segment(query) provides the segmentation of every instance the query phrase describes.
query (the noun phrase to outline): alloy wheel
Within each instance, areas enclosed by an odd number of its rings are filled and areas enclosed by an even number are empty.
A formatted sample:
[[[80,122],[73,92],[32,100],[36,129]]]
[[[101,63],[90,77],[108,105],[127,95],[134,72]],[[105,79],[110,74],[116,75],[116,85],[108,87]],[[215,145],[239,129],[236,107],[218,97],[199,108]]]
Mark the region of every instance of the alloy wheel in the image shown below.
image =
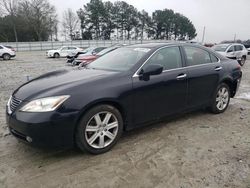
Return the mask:
[[[240,65],[241,63],[241,67],[242,66],[245,64],[246,60],[245,56],[244,58],[243,56],[241,59]]]
[[[115,139],[117,135],[118,131],[118,121],[116,117],[113,113],[105,111],[95,114],[88,122],[85,131],[85,137],[88,144],[92,147],[97,149],[101,149],[106,147],[110,145]]]
[[[221,87],[218,91],[216,98],[216,105],[217,109],[221,111],[225,109],[227,106],[229,99],[229,92],[227,88],[225,87]]]

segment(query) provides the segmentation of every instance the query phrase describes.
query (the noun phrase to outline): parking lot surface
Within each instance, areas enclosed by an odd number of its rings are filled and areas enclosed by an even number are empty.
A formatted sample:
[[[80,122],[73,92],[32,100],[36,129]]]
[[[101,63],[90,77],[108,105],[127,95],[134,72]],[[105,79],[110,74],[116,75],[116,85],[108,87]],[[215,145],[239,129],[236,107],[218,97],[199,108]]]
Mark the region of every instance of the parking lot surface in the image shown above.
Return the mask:
[[[239,91],[235,99],[232,99],[228,109],[224,114],[214,115],[202,110],[182,115],[170,121],[166,121],[133,131],[125,133],[118,143],[110,152],[96,156],[82,153],[74,149],[63,150],[34,148],[18,141],[9,133],[5,119],[5,106],[12,91],[27,80],[27,76],[33,78],[47,72],[63,68],[73,69],[69,66],[65,66],[65,59],[49,59],[45,57],[45,52],[18,52],[16,59],[9,61],[0,61],[0,187],[89,187],[165,187],[194,188],[209,187],[213,188],[232,187],[250,187],[250,61],[248,60],[243,68],[243,77]]]

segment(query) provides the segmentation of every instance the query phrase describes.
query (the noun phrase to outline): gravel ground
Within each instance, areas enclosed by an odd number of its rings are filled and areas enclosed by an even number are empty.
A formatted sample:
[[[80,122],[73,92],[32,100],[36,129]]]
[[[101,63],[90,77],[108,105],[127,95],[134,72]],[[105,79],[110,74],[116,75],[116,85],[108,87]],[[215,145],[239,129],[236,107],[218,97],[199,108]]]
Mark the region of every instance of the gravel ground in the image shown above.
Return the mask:
[[[173,120],[157,124],[124,134],[120,141],[110,152],[96,156],[82,153],[73,149],[65,150],[40,149],[18,142],[8,131],[5,120],[5,105],[12,91],[26,80],[27,75],[34,77],[49,71],[63,68],[72,69],[65,66],[65,59],[47,59],[44,52],[18,52],[16,60],[6,61],[0,61],[0,142],[0,187],[85,187],[177,187],[181,188],[202,187],[220,188],[225,187],[238,187],[250,188],[250,60],[243,68],[243,77],[240,89],[235,99],[231,100],[230,106],[224,114],[214,115],[202,110],[183,115]]]

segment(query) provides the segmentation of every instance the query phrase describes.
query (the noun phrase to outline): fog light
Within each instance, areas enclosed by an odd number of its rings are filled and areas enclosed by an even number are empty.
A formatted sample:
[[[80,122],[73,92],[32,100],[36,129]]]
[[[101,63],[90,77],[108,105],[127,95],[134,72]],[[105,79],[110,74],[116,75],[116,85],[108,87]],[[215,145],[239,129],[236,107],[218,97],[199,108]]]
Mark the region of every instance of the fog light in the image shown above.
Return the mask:
[[[32,142],[32,138],[28,136],[27,135],[26,139],[30,144]]]

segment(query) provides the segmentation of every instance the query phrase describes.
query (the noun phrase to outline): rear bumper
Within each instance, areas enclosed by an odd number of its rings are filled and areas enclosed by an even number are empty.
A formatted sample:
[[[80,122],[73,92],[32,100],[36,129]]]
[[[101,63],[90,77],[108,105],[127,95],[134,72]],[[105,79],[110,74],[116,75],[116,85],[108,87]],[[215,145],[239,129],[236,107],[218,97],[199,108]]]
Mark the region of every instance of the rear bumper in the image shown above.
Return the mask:
[[[54,57],[54,54],[46,52],[46,56],[50,58],[50,57]]]
[[[235,95],[239,89],[240,84],[241,82],[241,78],[240,78],[238,79],[237,80],[236,88]]]
[[[76,123],[76,119],[77,113],[72,113],[60,114],[55,112],[51,113],[36,113],[28,113],[20,112],[14,113],[10,115],[6,112],[6,121],[8,125],[10,132],[17,138],[23,141],[36,146],[47,147],[61,147],[63,148],[68,147],[72,147],[74,144],[74,131]]]

